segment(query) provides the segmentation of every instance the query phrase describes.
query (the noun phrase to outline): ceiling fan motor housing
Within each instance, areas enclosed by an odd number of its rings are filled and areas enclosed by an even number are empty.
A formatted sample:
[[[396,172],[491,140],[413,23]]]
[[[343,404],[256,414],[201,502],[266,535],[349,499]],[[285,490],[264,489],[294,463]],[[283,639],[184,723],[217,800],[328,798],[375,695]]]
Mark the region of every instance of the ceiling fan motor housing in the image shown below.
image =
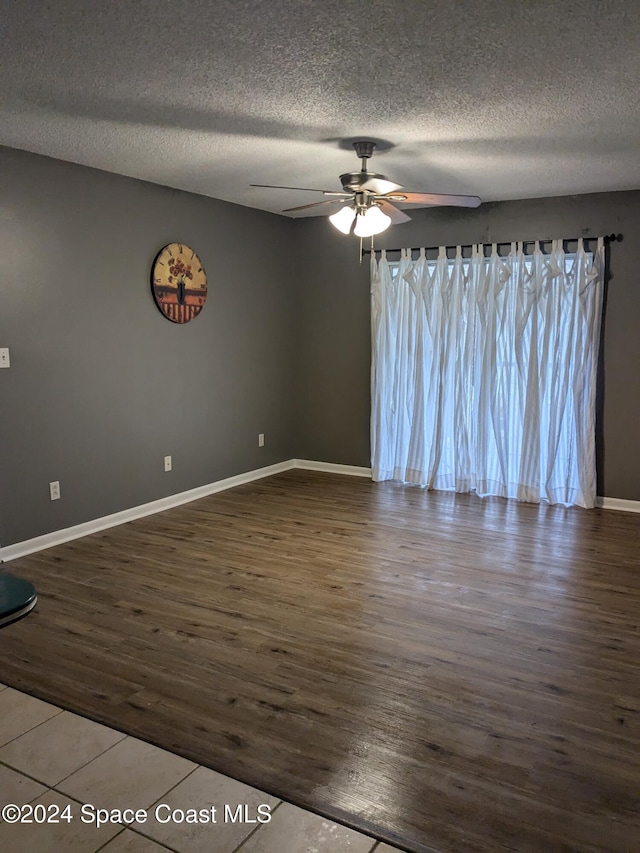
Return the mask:
[[[340,175],[340,180],[345,192],[349,192],[358,191],[361,185],[373,178],[387,180],[386,176],[381,174],[364,171],[358,172],[351,172]],[[364,190],[363,192],[368,192],[368,190]]]

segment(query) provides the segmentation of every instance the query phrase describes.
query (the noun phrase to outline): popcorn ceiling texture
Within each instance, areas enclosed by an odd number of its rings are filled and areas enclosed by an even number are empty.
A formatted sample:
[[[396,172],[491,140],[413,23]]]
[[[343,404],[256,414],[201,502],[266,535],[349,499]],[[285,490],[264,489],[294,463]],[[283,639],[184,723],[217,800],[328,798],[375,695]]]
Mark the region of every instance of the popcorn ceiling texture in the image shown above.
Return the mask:
[[[371,166],[411,190],[478,194],[485,201],[640,188],[640,2],[636,0],[560,0],[199,0],[67,0],[63,3],[24,0],[4,5],[0,25],[0,144],[46,155],[274,212],[318,199],[314,194],[250,188],[250,182],[338,189],[338,174],[359,168],[354,152],[340,143],[345,139],[370,138],[385,141],[387,150],[375,155]]]

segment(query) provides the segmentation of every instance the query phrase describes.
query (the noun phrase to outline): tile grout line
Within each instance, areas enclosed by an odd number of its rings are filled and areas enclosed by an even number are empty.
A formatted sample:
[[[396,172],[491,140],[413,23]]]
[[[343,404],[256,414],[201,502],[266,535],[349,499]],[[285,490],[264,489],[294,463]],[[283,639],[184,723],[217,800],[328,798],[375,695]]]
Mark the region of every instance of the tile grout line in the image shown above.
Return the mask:
[[[138,828],[135,828],[133,824],[124,824],[120,823],[121,830],[98,849],[95,853],[99,853],[99,851],[104,849],[109,843],[119,836],[127,829],[136,834],[156,844],[173,853],[180,853],[180,851],[161,842],[152,836],[147,834]],[[196,765],[195,767],[168,789],[158,798],[147,807],[151,810],[155,805],[164,799],[176,788],[184,782],[199,769],[210,769],[200,765]],[[53,790],[57,793],[81,805],[83,804],[83,800],[78,800],[76,797],[59,790],[55,786],[48,790]],[[103,755],[127,737],[132,737],[125,735],[124,737],[105,750],[93,759],[94,760]],[[242,844],[258,830],[262,826],[258,826],[240,843]],[[83,768],[79,768],[75,771],[56,784],[60,784]],[[283,803],[280,799],[274,807],[273,812]],[[91,761],[81,766],[86,767]],[[229,780],[233,777],[224,776]],[[162,751],[168,752],[166,749]],[[234,853],[236,849],[240,849],[235,847]],[[175,753],[169,753],[173,755]],[[260,790],[256,788],[255,790]]]
[[[69,774],[63,779],[58,781],[52,788],[58,793],[71,799],[81,805],[85,802],[76,798],[76,797],[58,789],[57,786],[63,783],[80,770],[86,767],[91,763],[104,755],[125,739],[132,736],[125,735],[124,737],[87,762],[76,770]],[[151,803],[147,808],[151,808],[164,797],[181,784],[198,769],[202,765],[197,765],[194,769],[189,772],[177,782],[173,785],[157,800]],[[126,824],[121,824],[126,828],[131,828]],[[171,756],[175,753],[169,753]],[[166,749],[162,751],[168,752]]]
[[[0,767],[5,767],[10,770],[38,784],[47,789],[51,790],[51,786],[34,777],[27,773],[22,770],[19,770],[6,762],[4,759],[0,759]]]
[[[117,837],[121,835],[127,829],[164,848],[174,853],[181,853],[181,851],[167,845],[150,836],[145,835],[144,833],[134,828],[133,829],[133,824],[119,823],[114,825],[120,826],[122,828],[116,834],[109,839],[93,853],[97,853]],[[72,802],[81,806],[85,804],[84,802],[76,797],[52,787],[47,787],[47,790],[38,796],[43,796],[47,793],[52,792],[64,797]]]
[[[261,824],[255,827],[239,844],[231,853],[241,853],[242,848],[259,830],[263,828],[267,824]],[[284,800],[278,800],[272,811],[270,813],[271,815],[278,810],[281,805],[283,804]]]
[[[182,853],[176,848],[174,848],[137,828],[134,828],[133,824],[119,824],[123,829],[119,832],[93,853],[99,853],[110,843],[116,838],[120,836],[126,829],[148,840],[173,853]],[[242,847],[264,824],[255,827],[241,842],[239,846],[233,849],[232,853],[240,853]],[[195,770],[204,766],[198,765],[199,766],[189,773],[183,780],[172,787],[167,793],[168,793],[188,778]],[[271,815],[282,805],[283,801],[279,800],[273,808]],[[148,807],[152,808],[154,804]],[[372,851],[367,852],[372,853]]]
[[[169,853],[185,853],[175,848],[170,846],[132,827],[132,825],[120,824],[122,828],[121,831],[111,838],[93,853],[99,853],[107,847],[115,838],[119,837],[127,830],[159,846],[161,849],[169,851]]]
[[[184,776],[184,777],[174,784],[160,797],[149,806],[150,809],[155,805],[160,802],[161,799],[168,796],[173,790],[184,782],[199,769],[203,766],[198,764]],[[175,753],[168,753],[172,755],[175,755]],[[163,750],[167,752],[167,750]]]
[[[44,784],[62,794],[69,796],[62,791],[58,791],[57,786],[61,784],[92,762],[108,752],[128,737],[128,735],[121,733],[122,737],[118,740],[78,767],[61,779],[57,780],[53,785],[49,785],[49,784],[36,779],[36,781],[40,781],[40,784]],[[109,729],[112,731],[120,733],[115,729]],[[74,713],[64,711],[62,713]],[[110,728],[105,726],[104,728]]]
[[[164,842],[160,842],[155,838],[137,829],[135,829],[131,826],[125,826],[124,828],[129,830],[135,834],[158,845],[164,849],[173,853],[183,853],[185,852],[178,849],[170,846]]]
[[[58,716],[62,713],[65,713],[64,709],[58,708],[57,712],[46,719],[7,741],[0,745],[0,750],[12,743],[21,737],[35,730],[43,725],[50,720],[51,720]],[[15,691],[21,693],[21,695],[26,696],[30,698],[36,698],[29,695],[21,692],[23,691]],[[45,704],[51,704],[50,702]]]
[[[109,844],[116,839],[121,836],[125,830],[124,828],[118,832],[99,847],[94,850],[93,853],[101,853],[107,846]]]

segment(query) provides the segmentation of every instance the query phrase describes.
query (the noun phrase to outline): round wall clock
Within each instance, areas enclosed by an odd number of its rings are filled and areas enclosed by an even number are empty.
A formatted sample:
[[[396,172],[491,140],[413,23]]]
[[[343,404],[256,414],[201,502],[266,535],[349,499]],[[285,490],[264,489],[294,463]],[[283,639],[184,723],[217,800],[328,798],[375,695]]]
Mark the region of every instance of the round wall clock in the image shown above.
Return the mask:
[[[154,298],[159,309],[170,321],[177,323],[187,323],[201,312],[207,297],[207,283],[206,274],[198,256],[190,247],[180,243],[170,243],[158,253],[152,268],[152,287]]]

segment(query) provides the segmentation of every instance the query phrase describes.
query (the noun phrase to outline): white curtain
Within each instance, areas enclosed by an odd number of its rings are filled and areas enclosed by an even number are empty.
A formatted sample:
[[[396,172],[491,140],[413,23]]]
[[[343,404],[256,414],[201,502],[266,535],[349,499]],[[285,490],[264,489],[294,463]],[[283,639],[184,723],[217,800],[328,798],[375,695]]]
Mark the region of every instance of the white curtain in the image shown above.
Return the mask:
[[[392,479],[438,489],[517,498],[525,501],[594,507],[596,496],[595,439],[596,376],[604,279],[604,246],[601,238],[593,255],[586,252],[580,239],[575,253],[565,254],[562,240],[553,241],[551,252],[545,255],[536,242],[533,254],[525,255],[522,244],[512,244],[509,256],[499,257],[496,244],[487,258],[481,245],[473,247],[471,258],[464,258],[459,246],[452,261],[442,246],[436,261],[427,260],[424,248],[414,262],[408,249],[402,252],[400,263],[390,264],[383,250],[378,260],[372,253],[372,473],[375,481]]]

